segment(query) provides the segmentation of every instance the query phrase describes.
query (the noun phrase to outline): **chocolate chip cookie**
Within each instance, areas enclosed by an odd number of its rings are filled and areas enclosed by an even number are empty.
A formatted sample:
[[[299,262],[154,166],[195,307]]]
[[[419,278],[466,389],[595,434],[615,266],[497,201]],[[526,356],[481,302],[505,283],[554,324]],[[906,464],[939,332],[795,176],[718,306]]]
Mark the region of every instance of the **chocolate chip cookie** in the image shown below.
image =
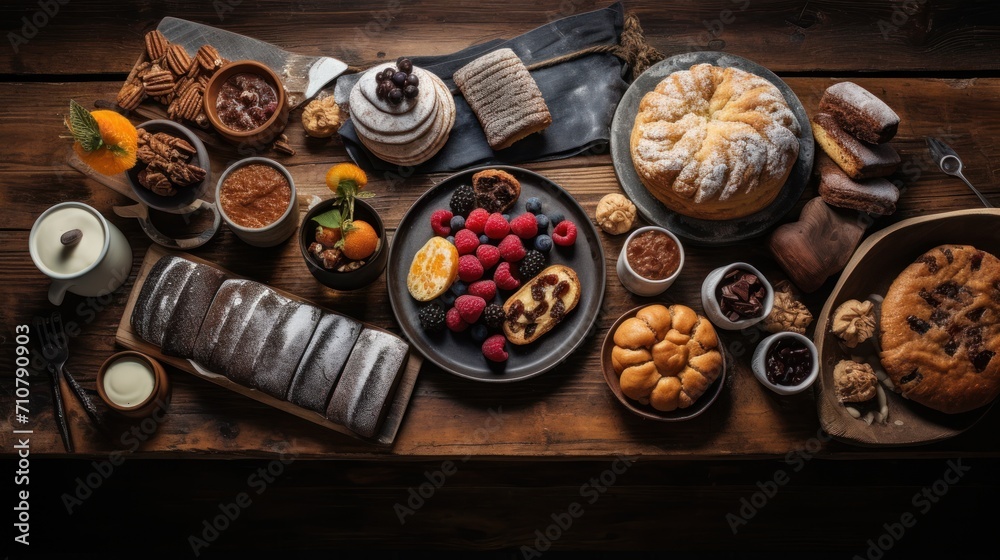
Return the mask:
[[[880,326],[883,367],[904,396],[916,402],[946,413],[960,413],[986,405],[1000,393],[1000,304],[1000,261],[993,255],[968,245],[942,245],[926,253],[902,272],[892,284],[883,302]]]

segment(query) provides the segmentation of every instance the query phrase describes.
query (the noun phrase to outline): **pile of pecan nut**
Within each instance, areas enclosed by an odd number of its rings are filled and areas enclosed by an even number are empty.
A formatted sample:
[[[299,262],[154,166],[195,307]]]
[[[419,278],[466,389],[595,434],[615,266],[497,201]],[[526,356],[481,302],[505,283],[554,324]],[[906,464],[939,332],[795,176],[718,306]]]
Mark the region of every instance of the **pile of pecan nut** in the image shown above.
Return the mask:
[[[122,87],[117,96],[117,105],[126,110],[133,110],[148,96],[167,107],[168,118],[177,121],[188,120],[207,130],[210,124],[203,107],[203,95],[209,80],[214,73],[229,61],[223,58],[212,45],[202,45],[193,59],[181,45],[170,43],[159,30],[153,30],[145,35],[145,48],[148,60],[141,63]]]
[[[138,173],[138,180],[141,185],[161,196],[172,196],[178,193],[177,187],[185,187],[202,181],[206,175],[206,170],[188,162],[195,153],[195,148],[185,140],[162,132],[152,133],[140,128],[138,132],[138,145],[137,158],[147,166]]]

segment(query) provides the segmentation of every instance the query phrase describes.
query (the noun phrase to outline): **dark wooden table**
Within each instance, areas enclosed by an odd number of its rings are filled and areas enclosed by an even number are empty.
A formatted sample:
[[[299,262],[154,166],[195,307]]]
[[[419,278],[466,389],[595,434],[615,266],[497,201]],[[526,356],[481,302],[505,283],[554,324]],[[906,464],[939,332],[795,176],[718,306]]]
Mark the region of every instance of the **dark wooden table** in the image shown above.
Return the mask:
[[[577,495],[579,487],[623,455],[641,463],[614,490],[623,500],[596,504],[556,547],[656,548],[634,537],[669,521],[692,540],[673,548],[759,549],[827,546],[864,555],[865,539],[879,537],[880,523],[911,507],[907,498],[942,475],[947,458],[961,457],[984,466],[956,488],[951,507],[973,506],[982,495],[999,495],[992,476],[1000,456],[1000,414],[995,410],[960,437],[930,446],[870,450],[828,440],[820,431],[811,394],[778,399],[754,380],[747,363],[759,334],[722,336],[737,359],[720,400],[695,421],[663,425],[643,421],[619,406],[603,381],[597,353],[608,328],[619,315],[646,300],[629,295],[618,282],[613,265],[625,237],[603,235],[608,278],[604,308],[586,345],[558,369],[533,380],[506,386],[471,383],[425,365],[394,447],[376,449],[175,370],[170,372],[174,395],[167,419],[129,457],[168,459],[142,463],[143,475],[127,475],[89,509],[110,513],[151,475],[165,480],[142,499],[148,505],[156,496],[174,512],[190,499],[200,500],[198,519],[246,483],[247,473],[280,457],[347,460],[337,464],[302,461],[288,468],[298,476],[268,494],[280,511],[353,520],[340,526],[313,520],[290,532],[275,528],[265,534],[273,547],[302,549],[341,545],[516,547],[527,544]],[[55,203],[75,199],[94,206],[127,234],[137,267],[150,243],[134,221],[116,217],[110,208],[127,200],[69,168],[62,120],[71,98],[88,105],[113,98],[142,48],[142,36],[167,15],[178,16],[235,31],[302,53],[329,55],[360,66],[407,55],[448,53],[488,39],[511,37],[556,18],[605,6],[590,0],[486,3],[427,0],[417,2],[181,1],[154,3],[13,1],[0,6],[0,28],[10,44],[0,51],[0,132],[5,152],[0,169],[0,266],[5,282],[0,297],[0,335],[8,364],[13,361],[13,327],[54,311],[46,298],[47,280],[32,264],[27,251],[28,232],[37,215]],[[637,13],[651,43],[668,55],[695,50],[723,50],[755,60],[785,79],[812,114],[824,89],[839,80],[852,79],[887,101],[903,119],[893,144],[905,160],[898,177],[907,186],[894,216],[875,221],[869,232],[909,217],[977,206],[978,200],[962,183],[941,173],[926,154],[924,136],[943,137],[963,156],[968,178],[999,204],[1000,134],[1000,10],[993,3],[923,0],[860,2],[686,0],[673,2],[628,1],[625,8]],[[352,316],[398,331],[382,280],[368,289],[345,294],[327,290],[309,275],[293,242],[268,250],[252,249],[226,230],[194,254]],[[853,461],[813,463],[789,494],[788,505],[827,504],[843,499],[876,504],[836,535],[817,530],[804,537],[786,534],[781,522],[796,512],[758,522],[752,536],[721,540],[730,533],[725,517],[779,469],[805,456]],[[117,350],[114,335],[132,280],[105,305],[70,296],[60,310],[80,325],[67,367],[90,389],[100,362]],[[760,240],[718,249],[689,248],[684,273],[662,299],[699,307],[698,289],[707,271],[735,260],[749,261],[773,279],[784,277]],[[620,190],[607,154],[525,165],[566,187],[591,214],[602,195]],[[297,155],[282,158],[303,194],[328,195],[322,178],[330,164],[349,160],[340,143],[305,138],[295,112],[287,132]],[[108,453],[129,445],[94,432],[73,398],[67,394],[77,455],[41,468],[54,477],[64,467],[85,476]],[[373,176],[374,203],[391,232],[414,199],[445,176],[432,174],[392,182]],[[54,421],[47,375],[32,379],[32,456],[65,456]],[[446,460],[462,467],[434,506],[402,526],[395,521],[392,509]],[[0,438],[5,456],[12,457],[12,376],[8,367],[0,379]],[[60,513],[60,491],[72,491],[72,478],[61,477],[43,492]],[[199,492],[169,489],[195,471],[205,475]],[[239,157],[232,149],[212,148],[214,172]],[[817,315],[834,279],[805,301]],[[680,504],[704,499],[704,510],[691,519]],[[341,495],[368,502],[356,511],[330,497]],[[204,464],[176,460],[194,458],[256,460]],[[254,510],[252,519],[266,524],[279,514]],[[227,536],[216,548],[237,548],[239,539]],[[816,191],[811,184],[788,221]],[[653,496],[675,496],[664,510]],[[500,429],[476,432],[498,417]],[[199,524],[196,518],[177,530],[190,532]],[[958,523],[950,518],[934,521],[942,528]],[[233,532],[255,535],[248,525]]]

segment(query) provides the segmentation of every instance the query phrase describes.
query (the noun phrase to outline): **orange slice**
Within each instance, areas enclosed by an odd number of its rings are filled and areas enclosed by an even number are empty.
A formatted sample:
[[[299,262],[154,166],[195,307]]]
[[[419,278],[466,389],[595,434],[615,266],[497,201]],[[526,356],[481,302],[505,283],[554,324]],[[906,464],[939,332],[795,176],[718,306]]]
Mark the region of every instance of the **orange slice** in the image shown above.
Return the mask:
[[[411,295],[418,301],[429,301],[438,297],[448,290],[457,277],[458,273],[459,254],[455,246],[442,237],[432,237],[414,256],[407,278],[407,286]]]

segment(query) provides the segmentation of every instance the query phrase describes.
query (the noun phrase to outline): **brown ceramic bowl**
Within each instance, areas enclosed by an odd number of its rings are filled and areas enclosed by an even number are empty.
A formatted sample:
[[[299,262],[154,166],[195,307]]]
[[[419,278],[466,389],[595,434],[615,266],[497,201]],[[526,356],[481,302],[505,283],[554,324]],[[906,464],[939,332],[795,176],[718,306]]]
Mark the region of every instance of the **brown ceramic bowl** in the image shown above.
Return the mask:
[[[203,99],[205,113],[214,128],[227,140],[235,144],[251,146],[257,146],[261,149],[267,148],[272,141],[279,136],[288,123],[289,107],[286,93],[281,78],[267,66],[259,62],[250,60],[232,61],[218,70],[212,77],[206,87]],[[260,127],[247,131],[240,131],[229,128],[220,120],[216,108],[219,91],[229,78],[239,73],[249,73],[261,76],[276,90],[278,98],[278,110]]]
[[[145,354],[134,351],[122,351],[111,356],[102,364],[97,375],[97,387],[100,397],[109,408],[125,416],[133,418],[144,418],[151,415],[158,407],[165,407],[167,402],[170,389],[168,377],[162,365],[156,360]],[[140,403],[131,407],[122,406],[112,401],[104,387],[104,379],[107,369],[118,359],[131,357],[145,362],[154,372],[154,386],[150,395]]]
[[[644,405],[624,395],[619,384],[619,376],[611,363],[611,354],[614,347],[614,334],[624,321],[635,316],[642,309],[648,305],[641,305],[626,312],[612,325],[606,336],[602,347],[601,358],[602,368],[605,380],[609,388],[623,406],[636,415],[649,420],[667,422],[689,420],[703,413],[717,398],[724,387],[728,358],[724,347],[720,345],[719,349],[723,358],[723,370],[717,379],[711,384],[706,392],[690,407],[667,412],[657,410],[649,405]],[[671,305],[666,302],[660,302],[664,305]]]

